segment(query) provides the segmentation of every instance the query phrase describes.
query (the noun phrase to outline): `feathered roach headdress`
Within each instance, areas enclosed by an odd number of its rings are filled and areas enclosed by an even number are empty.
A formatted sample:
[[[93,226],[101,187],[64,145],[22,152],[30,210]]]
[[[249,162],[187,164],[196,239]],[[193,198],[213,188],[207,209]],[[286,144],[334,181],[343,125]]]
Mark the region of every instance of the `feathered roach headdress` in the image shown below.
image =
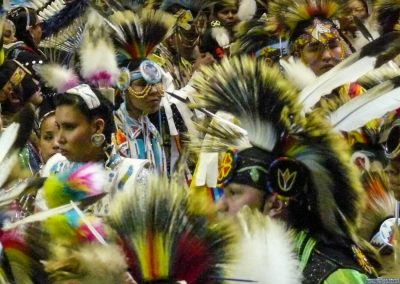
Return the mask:
[[[286,0],[282,1],[278,0],[269,1],[268,12],[270,29],[281,31],[289,30],[289,43],[303,45],[312,39],[324,42],[334,36],[338,38],[338,29],[332,21],[340,14],[342,8],[344,8],[341,2],[343,0]]]
[[[114,30],[115,34],[115,39],[119,60],[121,66],[127,66],[135,62],[137,68],[137,63],[147,58],[158,44],[164,40],[171,33],[174,22],[174,18],[162,11],[149,9],[144,9],[139,12],[135,13],[129,10],[119,11],[113,14],[110,18],[111,26]]]
[[[196,107],[205,107],[211,110],[220,110],[233,114],[240,122],[240,126],[247,131],[247,138],[238,133],[226,124],[210,130],[210,134],[221,139],[220,143],[209,145],[209,152],[220,150],[226,151],[233,147],[233,151],[229,151],[222,162],[219,179],[219,183],[233,182],[249,185],[269,193],[274,193],[297,202],[302,208],[300,212],[307,215],[306,220],[299,216],[293,217],[294,226],[306,228],[314,234],[322,234],[328,239],[334,236],[345,239],[350,237],[357,223],[362,190],[354,168],[351,164],[346,144],[332,130],[328,124],[312,114],[305,120],[301,114],[301,109],[296,99],[298,94],[291,84],[283,78],[278,70],[267,66],[265,62],[246,57],[222,61],[221,65],[204,68],[200,75],[196,77],[194,86],[198,90]]]
[[[129,270],[137,283],[174,283],[179,281],[190,284],[224,283],[222,265],[228,263],[231,258],[231,251],[234,238],[233,233],[226,222],[219,220],[218,222],[200,210],[195,210],[190,206],[187,192],[176,183],[170,183],[165,179],[152,179],[146,191],[134,190],[125,191],[115,197],[112,201],[108,223],[118,234],[127,259]]]
[[[130,10],[118,11],[114,12],[109,18],[110,27],[114,33],[114,38],[119,66],[122,67],[120,76],[117,85],[121,90],[125,90],[129,88],[131,81],[143,78],[149,85],[159,83],[162,77],[161,67],[147,58],[158,44],[162,42],[172,31],[175,21],[174,17],[162,11],[145,8],[139,10],[135,13]]]
[[[399,1],[395,0],[376,0],[374,4],[374,10],[376,13],[378,22],[380,25],[383,33],[387,33],[393,31],[400,31],[400,5]]]

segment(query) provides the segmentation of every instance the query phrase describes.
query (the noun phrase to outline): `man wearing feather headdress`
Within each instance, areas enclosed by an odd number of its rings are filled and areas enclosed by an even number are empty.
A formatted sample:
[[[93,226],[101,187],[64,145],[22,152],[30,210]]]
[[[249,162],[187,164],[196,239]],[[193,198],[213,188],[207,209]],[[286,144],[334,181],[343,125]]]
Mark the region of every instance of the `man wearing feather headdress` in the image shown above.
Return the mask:
[[[328,71],[346,57],[349,52],[343,37],[341,37],[338,26],[333,21],[334,17],[338,14],[339,3],[335,1],[312,1],[304,0],[296,1],[271,1],[269,4],[269,13],[274,20],[270,23],[282,28],[289,28],[290,32],[289,43],[289,51],[292,56],[301,60],[318,76]]]
[[[242,132],[220,120],[219,126],[211,126],[206,132],[215,138],[211,143],[203,142],[202,149],[208,152],[226,152],[220,164],[218,182],[223,188],[224,194],[219,203],[220,211],[235,214],[243,205],[248,205],[276,218],[282,219],[297,232],[295,244],[303,271],[304,283],[363,283],[368,276],[376,276],[375,270],[360,248],[361,243],[355,233],[362,194],[362,189],[355,170],[350,162],[349,152],[344,142],[332,131],[331,127],[315,115],[310,115],[306,121],[301,113],[301,109],[296,100],[298,94],[288,81],[284,80],[277,69],[267,67],[266,63],[245,57],[222,61],[221,65],[204,69],[200,76],[196,78],[195,88],[199,90],[195,97],[199,100],[197,106],[230,113],[239,120]]]

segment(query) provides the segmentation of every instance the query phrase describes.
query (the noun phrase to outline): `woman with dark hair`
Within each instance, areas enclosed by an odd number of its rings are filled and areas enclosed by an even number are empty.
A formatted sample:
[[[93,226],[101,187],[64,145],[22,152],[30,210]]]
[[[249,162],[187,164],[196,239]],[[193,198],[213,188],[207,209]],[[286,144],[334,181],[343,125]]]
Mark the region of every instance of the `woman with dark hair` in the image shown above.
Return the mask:
[[[6,127],[10,118],[19,111],[22,106],[29,102],[37,106],[41,103],[43,99],[41,95],[41,91],[38,82],[33,77],[30,71],[25,68],[22,64],[15,60],[7,60],[0,68],[0,103],[2,106],[2,114]]]
[[[42,36],[42,30],[41,23],[34,9],[25,7],[17,7],[9,12],[8,19],[12,21],[15,26],[15,38],[18,40],[12,46],[8,48],[8,58],[17,59],[31,70],[30,66],[42,63],[45,61],[46,57],[38,47]]]
[[[56,154],[49,159],[43,169],[42,176],[47,176],[53,173],[57,173],[81,166],[84,163],[94,162],[103,164],[106,170],[110,172],[108,180],[110,186],[106,190],[113,191],[97,203],[94,210],[97,215],[106,215],[108,212],[108,205],[111,199],[116,192],[132,187],[144,182],[147,174],[148,161],[136,159],[122,158],[116,153],[112,140],[114,130],[113,113],[113,108],[110,102],[98,91],[86,84],[82,84],[68,90],[64,93],[58,95],[55,102],[55,120],[57,128],[57,134],[56,143],[58,144],[60,153]],[[39,207],[47,207],[42,204],[38,204]]]
[[[42,164],[46,163],[48,159],[59,151],[59,147],[57,141],[57,131],[55,119],[55,109],[54,96],[51,94],[45,96],[42,104],[40,105],[37,118],[38,122],[37,132],[38,140],[37,146],[40,157]]]

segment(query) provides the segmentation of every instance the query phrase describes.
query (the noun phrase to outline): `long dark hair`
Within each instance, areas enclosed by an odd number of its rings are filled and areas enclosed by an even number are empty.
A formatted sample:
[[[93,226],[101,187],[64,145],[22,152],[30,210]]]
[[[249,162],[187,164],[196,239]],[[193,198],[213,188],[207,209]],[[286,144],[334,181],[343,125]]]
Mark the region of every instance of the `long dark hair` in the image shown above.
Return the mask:
[[[37,53],[41,54],[28,29],[30,27],[32,27],[38,24],[38,19],[35,10],[31,8],[25,7],[17,7],[9,12],[8,17],[9,21],[10,19],[14,24],[16,29],[15,36],[18,40],[23,41],[26,45]]]
[[[73,106],[83,114],[90,122],[98,118],[103,119],[105,124],[103,134],[105,135],[107,143],[111,143],[111,136],[115,131],[115,127],[113,117],[113,107],[110,101],[107,100],[99,91],[92,87],[91,88],[100,101],[100,106],[91,110],[80,96],[72,94],[67,93],[57,94],[55,101],[55,105],[56,107],[64,105]]]

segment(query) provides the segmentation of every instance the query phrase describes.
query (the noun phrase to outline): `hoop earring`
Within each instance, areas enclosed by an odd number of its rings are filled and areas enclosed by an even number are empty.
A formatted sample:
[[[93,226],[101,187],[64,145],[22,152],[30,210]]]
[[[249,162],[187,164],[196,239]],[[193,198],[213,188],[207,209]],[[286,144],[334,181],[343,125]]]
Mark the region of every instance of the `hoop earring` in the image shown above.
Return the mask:
[[[91,143],[96,147],[101,147],[104,143],[106,139],[105,135],[101,133],[102,134],[98,134],[96,133],[91,136]]]

